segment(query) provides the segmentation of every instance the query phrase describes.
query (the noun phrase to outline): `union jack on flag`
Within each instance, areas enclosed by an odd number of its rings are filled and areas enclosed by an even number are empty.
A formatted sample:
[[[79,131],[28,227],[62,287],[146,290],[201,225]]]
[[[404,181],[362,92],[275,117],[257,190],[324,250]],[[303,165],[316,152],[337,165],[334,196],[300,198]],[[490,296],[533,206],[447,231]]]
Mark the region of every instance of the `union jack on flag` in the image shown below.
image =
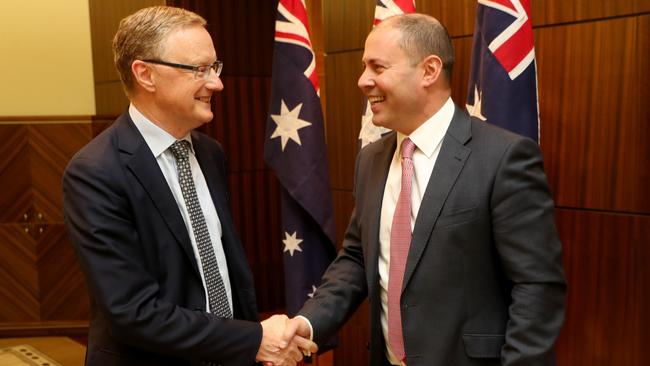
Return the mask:
[[[308,18],[304,0],[279,0],[276,22],[271,98],[266,128],[264,157],[266,162],[275,172],[281,184],[282,241],[284,245],[284,259],[286,298],[286,311],[291,317],[297,312],[320,284],[320,278],[335,255],[335,235],[331,193],[329,181],[323,121],[314,53],[310,42]]]
[[[373,24],[376,25],[388,17],[396,15],[415,12],[415,0],[377,0]],[[372,122],[373,114],[371,110],[369,102],[366,99],[364,114],[362,118],[361,128],[358,139],[361,140],[361,147],[363,147],[370,143],[379,139],[383,133],[385,133],[390,130],[383,127],[375,126]]]
[[[467,109],[471,115],[539,142],[539,123],[536,68],[531,13],[530,0],[478,0],[469,82],[468,86]]]

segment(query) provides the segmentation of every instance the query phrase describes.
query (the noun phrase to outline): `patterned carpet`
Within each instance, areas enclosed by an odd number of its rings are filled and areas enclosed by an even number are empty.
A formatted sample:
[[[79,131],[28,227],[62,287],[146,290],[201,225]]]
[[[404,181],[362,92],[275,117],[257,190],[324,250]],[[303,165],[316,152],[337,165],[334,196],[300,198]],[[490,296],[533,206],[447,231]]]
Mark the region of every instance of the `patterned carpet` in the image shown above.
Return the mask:
[[[18,345],[10,347],[0,348],[0,365],[5,366],[60,366],[62,365],[49,358],[41,352],[29,345]]]

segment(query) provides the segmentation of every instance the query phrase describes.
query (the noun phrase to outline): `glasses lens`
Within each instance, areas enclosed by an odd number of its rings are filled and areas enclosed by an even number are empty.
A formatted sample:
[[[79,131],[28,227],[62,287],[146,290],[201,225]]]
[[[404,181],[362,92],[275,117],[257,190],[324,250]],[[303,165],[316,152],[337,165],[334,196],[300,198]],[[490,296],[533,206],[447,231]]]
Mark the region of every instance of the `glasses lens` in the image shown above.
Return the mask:
[[[216,61],[212,66],[217,76],[219,77],[221,73],[223,66],[223,62],[221,61]]]

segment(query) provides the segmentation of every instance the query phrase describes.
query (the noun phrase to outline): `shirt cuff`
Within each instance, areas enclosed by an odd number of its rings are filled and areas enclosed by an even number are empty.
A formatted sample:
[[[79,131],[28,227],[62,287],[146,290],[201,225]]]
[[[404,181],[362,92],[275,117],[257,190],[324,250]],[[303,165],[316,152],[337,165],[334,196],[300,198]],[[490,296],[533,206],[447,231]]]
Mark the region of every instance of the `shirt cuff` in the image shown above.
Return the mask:
[[[308,325],[310,330],[310,335],[309,337],[310,341],[313,341],[313,328],[310,321],[305,317],[301,315],[299,315],[295,316],[304,319]]]

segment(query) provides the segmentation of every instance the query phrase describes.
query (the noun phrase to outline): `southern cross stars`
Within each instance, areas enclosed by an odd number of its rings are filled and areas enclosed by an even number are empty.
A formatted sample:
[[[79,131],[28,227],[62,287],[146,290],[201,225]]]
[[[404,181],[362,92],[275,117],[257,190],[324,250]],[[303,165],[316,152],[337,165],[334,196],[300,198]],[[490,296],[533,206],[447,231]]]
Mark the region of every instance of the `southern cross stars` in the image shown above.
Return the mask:
[[[362,124],[361,129],[359,134],[359,138],[362,142],[360,147],[364,147],[369,144],[380,139],[383,133],[391,131],[385,128],[376,126],[372,122],[373,114],[369,102],[367,102],[365,114],[362,117]]]
[[[294,251],[298,251],[302,252],[302,250],[299,245],[303,240],[298,238],[297,237],[297,232],[292,233],[290,236],[288,232],[285,232],[285,238],[282,240],[285,246],[284,248],[284,252],[289,251],[291,257],[292,255],[293,257]]]
[[[283,152],[289,139],[291,139],[299,145],[301,145],[301,141],[297,130],[311,125],[311,123],[299,118],[300,111],[302,107],[302,103],[298,104],[294,109],[289,110],[284,100],[281,100],[281,108],[280,115],[276,115],[272,114],[271,117],[277,126],[270,138],[272,139],[277,137],[281,137],[281,147]]]
[[[475,86],[474,97],[474,105],[465,104],[468,111],[471,116],[474,116],[482,120],[482,121],[486,121],[486,117],[482,115],[481,106],[481,94],[483,94],[478,91],[476,84]]]

